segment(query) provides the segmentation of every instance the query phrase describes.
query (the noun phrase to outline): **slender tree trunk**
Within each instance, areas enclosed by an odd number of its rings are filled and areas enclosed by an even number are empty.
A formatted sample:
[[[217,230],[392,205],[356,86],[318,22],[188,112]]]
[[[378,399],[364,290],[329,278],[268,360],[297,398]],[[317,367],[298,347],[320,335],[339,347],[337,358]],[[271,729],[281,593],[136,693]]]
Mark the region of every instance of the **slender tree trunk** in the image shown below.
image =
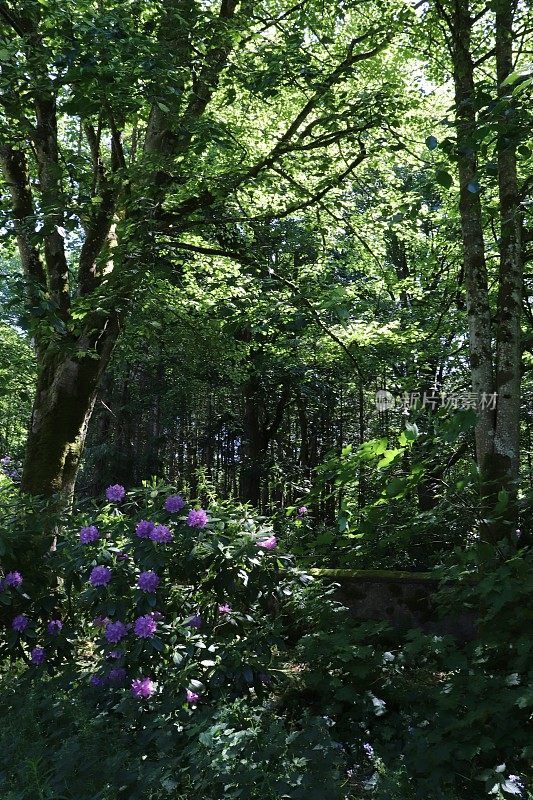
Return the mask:
[[[451,29],[453,41],[453,59],[455,95],[459,186],[460,195],[459,204],[463,246],[464,270],[466,287],[469,343],[472,389],[478,401],[494,392],[492,355],[491,324],[481,205],[477,182],[477,164],[475,144],[476,122],[474,67],[471,51],[471,39],[472,25],[468,0],[455,0]],[[477,463],[484,471],[493,452],[494,424],[494,412],[488,403],[479,406],[478,420],[475,433]]]
[[[298,418],[300,429],[299,465],[305,477],[308,477],[309,461],[309,427],[306,406],[304,401],[300,395],[297,399]]]
[[[257,381],[253,378],[248,381],[245,389],[244,420],[243,464],[241,474],[241,498],[243,502],[248,502],[255,506],[259,505],[261,482],[264,470],[264,462],[266,458],[268,442],[264,434],[263,426],[261,422],[261,411],[259,402]]]
[[[506,98],[512,93],[512,87],[501,86],[513,70],[512,42],[513,38],[513,14],[510,0],[498,0],[496,7],[496,61],[499,99],[504,104],[500,113],[497,145],[500,218],[500,249],[499,288],[496,345],[496,390],[498,395],[492,468],[492,476],[507,489],[517,479],[519,471],[519,450],[521,355],[520,327],[523,292],[521,221],[516,156],[516,141],[512,127],[511,100]]]

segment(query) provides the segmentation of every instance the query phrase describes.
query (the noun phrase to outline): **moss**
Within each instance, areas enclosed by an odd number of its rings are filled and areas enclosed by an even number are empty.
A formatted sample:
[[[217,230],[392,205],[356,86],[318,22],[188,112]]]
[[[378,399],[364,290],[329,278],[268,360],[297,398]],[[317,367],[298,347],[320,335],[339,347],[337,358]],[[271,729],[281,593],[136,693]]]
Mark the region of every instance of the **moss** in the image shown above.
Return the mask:
[[[381,581],[389,582],[397,581],[408,582],[439,583],[432,572],[412,572],[388,570],[362,570],[336,569],[316,568],[309,570],[310,574],[316,577],[342,581],[346,579],[356,580]]]

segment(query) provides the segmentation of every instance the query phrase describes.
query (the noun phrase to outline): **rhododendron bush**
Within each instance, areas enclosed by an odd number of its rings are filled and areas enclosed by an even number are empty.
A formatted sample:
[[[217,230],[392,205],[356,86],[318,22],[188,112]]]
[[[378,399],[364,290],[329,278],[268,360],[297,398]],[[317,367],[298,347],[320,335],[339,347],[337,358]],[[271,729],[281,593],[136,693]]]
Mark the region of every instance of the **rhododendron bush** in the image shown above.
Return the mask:
[[[288,556],[280,554],[272,528],[243,510],[235,510],[226,505],[206,510],[156,484],[125,495],[124,488],[116,484],[106,490],[107,505],[78,514],[76,530],[60,536],[55,549],[46,558],[46,569],[53,571],[58,580],[55,592],[45,597],[33,591],[32,581],[15,568],[2,579],[1,594],[7,631],[3,651],[52,674],[73,661],[79,665],[77,679],[100,693],[127,693],[136,700],[172,700],[191,707],[228,691],[236,696],[252,687],[259,694],[272,683],[279,668],[281,610],[280,601],[291,593],[294,571]]]
[[[244,507],[211,500],[200,503],[156,482],[126,493],[120,485],[109,486],[104,501],[78,508],[68,523],[34,501],[0,497],[1,584],[0,751],[0,790],[15,784],[21,793],[1,794],[10,800],[145,800],[190,800],[194,795],[209,800],[309,800],[359,800],[363,795],[381,800],[480,800],[484,797],[526,796],[524,771],[531,754],[526,731],[531,705],[531,639],[525,634],[533,575],[530,552],[499,547],[490,570],[483,574],[477,549],[455,553],[455,562],[439,573],[445,580],[436,601],[448,615],[465,606],[477,612],[479,637],[471,642],[457,642],[451,637],[393,630],[385,623],[356,621],[327,588],[298,569],[284,549],[291,525],[265,520]],[[56,527],[56,545],[39,560],[27,558],[28,541],[52,522]],[[301,508],[291,518],[301,527]]]

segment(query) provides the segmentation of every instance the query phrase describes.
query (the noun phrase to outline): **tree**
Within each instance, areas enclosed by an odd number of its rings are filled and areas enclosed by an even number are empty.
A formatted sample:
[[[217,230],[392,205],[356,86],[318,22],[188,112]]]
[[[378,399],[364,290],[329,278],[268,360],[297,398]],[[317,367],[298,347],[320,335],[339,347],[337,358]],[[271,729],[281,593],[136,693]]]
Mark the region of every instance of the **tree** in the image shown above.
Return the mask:
[[[269,1],[259,6],[223,0],[217,8],[189,0],[113,3],[104,7],[86,3],[26,0],[16,5],[0,2],[2,53],[6,63],[2,76],[3,131],[0,152],[3,175],[11,197],[8,218],[14,229],[26,282],[26,301],[39,369],[22,482],[25,492],[71,496],[97,391],[143,274],[161,264],[158,243],[162,231],[173,247],[238,217],[280,218],[314,203],[351,174],[365,155],[365,137],[379,122],[395,84],[385,67],[381,80],[379,60],[407,10],[391,1],[325,16],[317,3],[305,2],[280,9]],[[331,158],[332,150],[342,139],[345,150],[340,168]],[[308,172],[304,189],[296,177],[304,163]],[[280,192],[275,186],[281,174],[291,189]],[[363,77],[360,84],[353,78],[359,68]]]
[[[523,222],[522,203],[527,182],[520,184],[517,167],[517,152],[526,134],[527,114],[521,106],[521,98],[531,79],[520,74],[513,49],[514,27],[520,27],[522,37],[531,29],[527,11],[507,0],[498,0],[489,7],[454,0],[448,3],[436,2],[437,14],[444,26],[451,57],[455,95],[456,160],[459,183],[459,210],[461,223],[468,320],[472,388],[479,399],[497,394],[496,409],[489,403],[481,404],[476,429],[476,457],[484,483],[485,509],[490,537],[497,539],[516,523],[516,489],[520,460],[520,394],[522,367],[521,320],[523,301]],[[492,309],[487,262],[490,253],[485,234],[480,180],[491,173],[480,160],[492,154],[497,177],[497,200],[499,221],[497,287],[497,298]],[[482,64],[485,69],[490,59],[496,60],[489,83],[476,73]],[[480,29],[489,36],[489,46],[482,44]]]

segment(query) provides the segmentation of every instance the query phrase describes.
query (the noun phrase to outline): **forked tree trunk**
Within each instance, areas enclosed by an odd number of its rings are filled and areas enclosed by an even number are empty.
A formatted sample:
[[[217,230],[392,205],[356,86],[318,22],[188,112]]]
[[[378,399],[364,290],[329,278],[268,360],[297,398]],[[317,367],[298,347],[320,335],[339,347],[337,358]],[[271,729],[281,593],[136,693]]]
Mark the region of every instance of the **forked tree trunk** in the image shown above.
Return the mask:
[[[60,495],[62,508],[68,508],[72,501],[75,483],[88,427],[101,377],[108,364],[118,332],[118,324],[110,322],[105,335],[100,341],[97,352],[99,357],[83,357],[78,360],[64,352],[46,351],[42,356],[28,437],[21,485],[24,491],[34,495]]]
[[[497,541],[510,533],[517,520],[516,483],[519,472],[519,442],[521,359],[520,326],[523,289],[521,222],[513,115],[506,113],[506,96],[513,88],[502,85],[513,70],[513,7],[509,0],[498,0],[494,5],[496,16],[496,66],[500,104],[497,128],[498,189],[500,222],[500,256],[495,338],[495,347],[493,351],[481,203],[477,181],[474,63],[471,50],[472,20],[468,0],[453,0],[453,11],[450,16],[440,4],[440,14],[447,22],[452,35],[460,200],[459,204],[462,232],[467,304],[472,387],[479,401],[496,391],[496,410],[488,403],[479,407],[476,435],[476,456],[483,480],[482,506],[486,519],[485,532],[491,540]],[[500,499],[501,503],[497,514],[494,507]]]

